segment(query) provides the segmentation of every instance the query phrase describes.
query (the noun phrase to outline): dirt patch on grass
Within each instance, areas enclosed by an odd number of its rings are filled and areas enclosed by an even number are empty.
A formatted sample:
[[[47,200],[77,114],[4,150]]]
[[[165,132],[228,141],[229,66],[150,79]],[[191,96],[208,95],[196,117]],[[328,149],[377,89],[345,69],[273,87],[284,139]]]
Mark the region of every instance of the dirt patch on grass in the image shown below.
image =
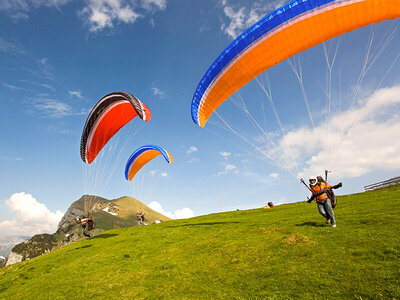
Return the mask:
[[[289,246],[289,245],[302,244],[309,244],[311,242],[306,236],[302,235],[292,234],[292,235],[285,239],[285,244]]]
[[[373,225],[380,224],[380,225],[388,223],[386,221],[377,219],[373,219],[371,220],[364,220],[360,221],[361,224],[368,225]]]

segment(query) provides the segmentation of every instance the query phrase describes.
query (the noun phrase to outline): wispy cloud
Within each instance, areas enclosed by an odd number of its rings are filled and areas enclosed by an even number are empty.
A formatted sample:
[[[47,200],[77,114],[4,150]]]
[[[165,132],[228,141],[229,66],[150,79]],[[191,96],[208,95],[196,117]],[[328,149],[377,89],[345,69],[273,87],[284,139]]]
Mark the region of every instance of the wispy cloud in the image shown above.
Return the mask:
[[[190,159],[186,162],[189,163],[195,163],[200,161],[199,158],[193,158],[191,159]]]
[[[232,153],[224,151],[221,151],[219,154],[226,160],[232,155]]]
[[[221,25],[221,30],[232,38],[235,38],[246,29],[264,16],[269,12],[285,3],[285,1],[281,0],[270,1],[269,0],[250,2],[246,6],[242,6],[235,1],[222,0],[222,6],[224,14],[227,19],[227,22]]]
[[[35,101],[34,107],[39,110],[52,117],[60,117],[64,116],[69,115],[72,113],[72,107],[65,103],[51,99],[39,99]]]
[[[47,125],[46,129],[48,133],[60,135],[60,134],[65,135],[72,133],[71,132],[71,131],[72,130],[63,128],[63,126],[64,125],[56,123],[58,124]]]
[[[49,59],[47,58],[41,58],[36,61],[40,71],[44,76],[44,77],[49,79],[53,79],[53,75],[52,72],[53,68],[49,62]]]
[[[223,171],[218,172],[216,175],[219,176],[229,174],[239,174],[239,171],[236,165],[230,164],[224,164],[224,166]]]
[[[84,98],[82,96],[82,92],[79,90],[76,91],[69,91],[69,94],[73,96],[75,96],[80,99]]]
[[[166,8],[167,4],[167,0],[142,0],[142,4],[141,4],[144,9],[151,12],[152,11],[160,10],[164,10]]]
[[[38,98],[32,100],[32,107],[38,111],[42,116],[49,117],[58,118],[66,116],[77,115],[81,115],[86,113],[84,111],[76,112],[71,106],[66,103],[52,99],[46,98]]]
[[[38,58],[33,56],[19,44],[0,38],[0,51],[6,54],[11,57],[15,57],[17,58],[16,62],[14,66],[14,70],[20,69],[26,74],[28,73],[33,75],[38,78],[49,80],[54,80],[52,72],[53,68],[49,62],[48,58]],[[40,85],[52,90],[55,89],[46,83],[40,83],[36,85]],[[35,84],[32,80],[30,83]],[[20,81],[23,82],[23,80]]]
[[[0,158],[4,160],[18,161],[22,161],[23,159],[19,157],[12,157],[4,156]]]
[[[0,39],[0,51],[10,54],[16,55],[17,54],[25,54],[25,52],[21,46],[5,40],[1,38]]]
[[[278,178],[279,176],[279,174],[277,173],[270,173],[269,177],[270,176],[272,178]]]
[[[168,177],[168,173],[163,171],[152,170],[148,172],[150,173],[149,174],[153,177],[157,175],[158,176],[166,178],[170,178]]]
[[[2,85],[11,90],[18,91],[30,91],[32,90],[24,87],[18,86],[17,86],[3,82]]]
[[[49,7],[53,7],[60,10],[60,7],[73,0],[0,0],[0,11],[7,12],[9,13],[10,17],[16,20],[24,19],[28,18],[28,13],[30,10],[38,8],[44,6]]]
[[[260,174],[249,171],[242,172],[243,176],[250,178],[256,182],[261,183],[263,188],[267,186],[276,179],[280,175],[277,173],[271,173],[267,176],[263,175],[265,174]]]
[[[198,148],[195,146],[190,146],[188,150],[187,149],[186,154],[190,154],[196,152],[198,152]]]
[[[160,89],[156,87],[152,87],[153,95],[154,95],[162,99],[165,98],[166,94],[165,92]]]
[[[43,87],[54,92],[55,91],[57,90],[52,86],[48,84],[44,83],[37,82],[26,80],[20,80],[21,82],[30,84],[36,86]]]

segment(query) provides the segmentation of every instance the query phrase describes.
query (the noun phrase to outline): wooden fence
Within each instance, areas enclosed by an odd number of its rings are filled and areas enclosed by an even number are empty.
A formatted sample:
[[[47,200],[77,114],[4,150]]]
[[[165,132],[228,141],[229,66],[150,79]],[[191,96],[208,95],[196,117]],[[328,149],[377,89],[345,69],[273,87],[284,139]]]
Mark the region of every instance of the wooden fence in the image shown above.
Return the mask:
[[[400,184],[400,175],[399,177],[395,177],[388,180],[387,180],[369,185],[365,186],[364,187],[365,191],[369,191],[377,189],[394,185],[399,184]]]

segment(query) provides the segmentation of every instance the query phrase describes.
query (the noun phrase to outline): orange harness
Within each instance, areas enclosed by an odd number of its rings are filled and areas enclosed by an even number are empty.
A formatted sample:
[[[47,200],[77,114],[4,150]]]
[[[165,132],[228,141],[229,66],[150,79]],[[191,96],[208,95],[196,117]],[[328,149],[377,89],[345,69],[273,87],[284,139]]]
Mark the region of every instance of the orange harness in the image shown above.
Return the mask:
[[[316,193],[317,193],[325,189],[327,189],[333,187],[332,185],[329,185],[324,182],[320,182],[320,183],[310,187],[313,194]],[[326,201],[327,199],[328,198],[326,193],[323,193],[315,197],[317,202]]]

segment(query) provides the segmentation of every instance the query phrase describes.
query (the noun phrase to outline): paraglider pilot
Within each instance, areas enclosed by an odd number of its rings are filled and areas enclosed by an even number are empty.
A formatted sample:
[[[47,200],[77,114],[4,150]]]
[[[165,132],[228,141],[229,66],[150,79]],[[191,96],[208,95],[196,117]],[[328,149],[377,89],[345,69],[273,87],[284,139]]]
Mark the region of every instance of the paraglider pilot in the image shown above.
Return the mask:
[[[145,221],[144,214],[144,212],[139,212],[136,214],[138,221],[138,225],[140,228],[140,225],[147,225],[143,222]]]
[[[90,238],[91,239],[92,237],[89,231],[94,229],[95,228],[95,224],[92,216],[87,217],[85,216],[81,217],[83,218],[77,217],[76,221],[77,219],[78,224],[80,224],[84,230],[83,233],[83,235]]]
[[[336,185],[329,185],[324,181],[318,180],[317,177],[309,177],[309,186],[312,193],[311,198],[306,202],[311,203],[315,198],[317,203],[319,213],[326,219],[326,223],[329,224],[329,221],[332,225],[332,227],[336,227],[336,222],[331,202],[327,195],[330,189],[336,189],[342,186],[341,182]]]

